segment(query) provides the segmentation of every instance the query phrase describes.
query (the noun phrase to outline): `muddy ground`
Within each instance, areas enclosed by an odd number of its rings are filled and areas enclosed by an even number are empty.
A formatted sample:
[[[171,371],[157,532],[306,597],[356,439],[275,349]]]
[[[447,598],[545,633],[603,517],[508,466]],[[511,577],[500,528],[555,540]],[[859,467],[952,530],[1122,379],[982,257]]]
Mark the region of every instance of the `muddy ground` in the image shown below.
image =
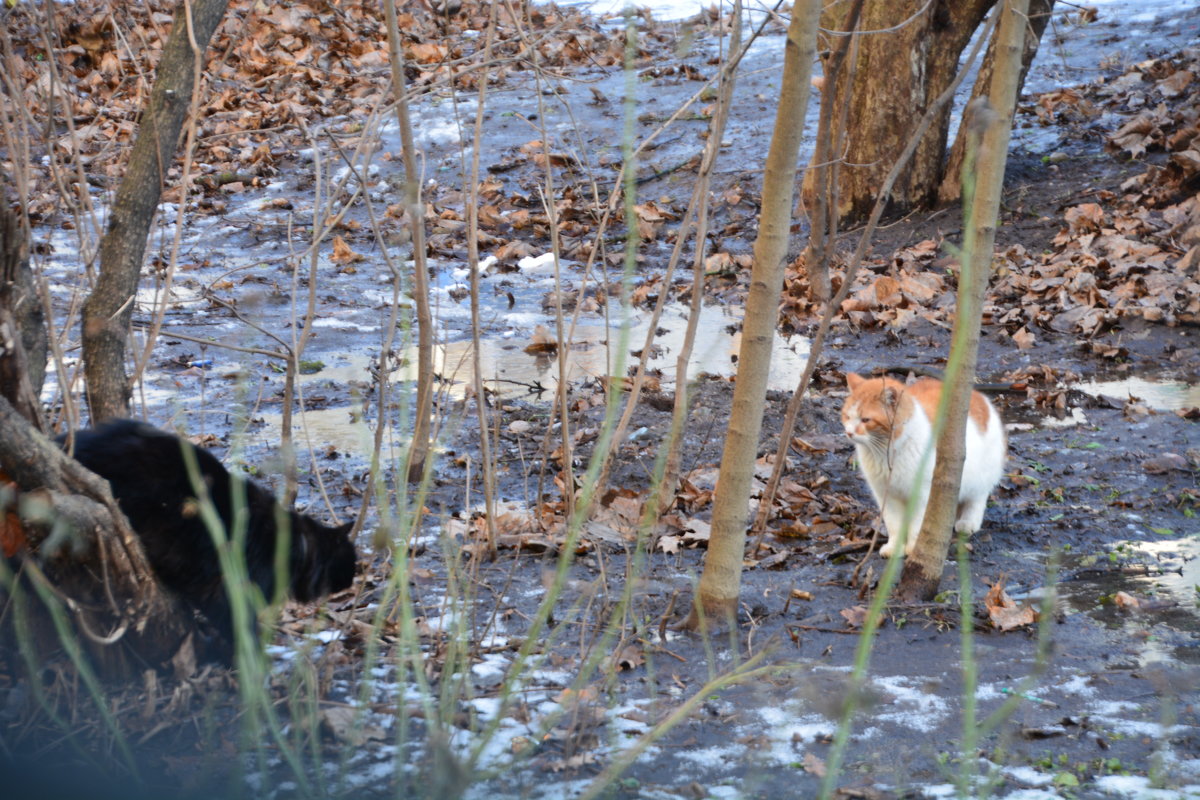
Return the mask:
[[[478,533],[478,431],[459,366],[470,321],[460,294],[464,252],[449,239],[432,261],[445,356],[441,356],[443,447],[425,503],[427,522],[411,544],[416,625],[433,691],[456,686],[445,712],[449,743],[430,735],[417,688],[391,659],[364,667],[365,641],[353,621],[369,619],[387,566],[370,541],[381,520],[373,508],[361,540],[364,574],[355,590],[330,600],[327,621],[293,609],[271,654],[281,676],[316,664],[323,708],[361,708],[361,737],[326,721],[316,757],[325,793],[358,796],[572,797],[714,677],[757,655],[777,669],[707,695],[623,772],[610,797],[815,797],[830,754],[859,638],[860,614],[884,563],[864,549],[879,524],[838,420],[845,371],[940,367],[949,348],[946,324],[920,318],[898,328],[837,325],[802,413],[787,475],[795,487],[743,575],[740,628],[708,637],[672,630],[688,610],[705,552],[699,540],[730,410],[738,299],[746,276],[714,280],[683,452],[690,489],[675,508],[677,552],[640,551],[619,523],[629,521],[622,499],[645,493],[670,420],[671,377],[639,408],[614,468],[603,528],[588,529],[535,659],[516,676],[518,700],[497,714],[503,683],[542,600],[559,537],[525,532],[519,520],[560,500],[542,443],[551,421],[552,369],[522,349],[542,323],[553,277],[535,263],[485,276],[485,370],[494,375],[500,494],[514,531],[496,561],[479,564],[461,589],[462,550]],[[1177,413],[1200,405],[1200,330],[1128,318],[1093,335],[1040,328],[1035,348],[1021,349],[1003,326],[986,326],[978,360],[980,381],[1020,385],[992,394],[1010,429],[1009,470],[972,545],[969,571],[978,609],[990,584],[1001,582],[1017,603],[1034,604],[1054,592],[1044,624],[999,633],[982,613],[974,620],[978,714],[989,715],[1015,691],[1026,699],[969,754],[961,751],[964,687],[956,560],[948,562],[940,602],[916,608],[891,605],[871,652],[869,674],[838,783],[846,797],[946,796],[965,757],[979,759],[970,794],[1017,798],[1200,796],[1200,522],[1200,421]],[[243,320],[287,337],[302,298],[286,265],[287,214],[269,201],[284,196],[303,206],[312,160],[297,156],[269,188],[233,197],[225,214],[189,220],[184,260],[139,399],[150,421],[184,429],[222,452],[236,437],[266,481],[277,472],[280,379],[265,358],[221,348],[272,343]],[[364,480],[371,393],[391,291],[370,235],[344,235],[365,258],[352,270],[323,259],[302,422],[315,458],[304,462],[301,502],[323,517],[317,475],[339,517],[356,514]],[[1117,188],[1146,167],[1103,150],[1102,124],[1046,126],[1025,114],[1014,142],[997,246],[1045,252],[1063,228],[1063,210]],[[231,778],[237,732],[230,681],[210,675],[165,725],[128,713],[151,787],[208,794]],[[1029,81],[1040,89],[1120,74],[1125,64],[1196,40],[1197,12],[1153,6],[1155,38],[1121,26],[1055,28]],[[771,121],[768,112],[781,40],[774,32],[747,62],[714,194],[755,189]],[[488,129],[482,159],[510,192],[530,191],[542,178],[533,164],[512,155],[537,133],[531,84],[513,75],[492,95]],[[598,66],[572,75],[589,83],[560,89],[577,103],[578,144],[599,163],[617,145],[623,76]],[[583,315],[591,331],[572,346],[578,475],[604,414],[596,378],[607,373],[603,307]],[[638,200],[676,209],[686,200],[691,172],[674,168],[698,151],[706,122],[686,119],[672,128],[646,169],[670,173],[641,185]],[[426,98],[414,110],[441,208],[452,208],[458,141],[444,96]],[[957,210],[940,210],[891,221],[876,238],[875,264],[886,264],[895,252],[932,239],[942,255],[962,234]],[[807,351],[806,322],[791,320],[764,419],[762,456],[774,452],[784,408]],[[643,133],[698,87],[682,72],[639,82]],[[38,232],[56,253],[41,265],[64,308],[77,283],[68,232],[48,226]],[[714,248],[744,254],[753,204],[726,203],[714,211]],[[258,796],[291,796],[301,791],[273,753],[273,774],[249,783]],[[473,646],[469,670],[443,672],[448,642],[461,622]],[[645,245],[634,283],[653,283],[670,251],[662,239]],[[385,203],[398,192],[398,164],[384,160],[371,189]],[[628,588],[630,603],[616,640],[602,637],[608,615]],[[716,45],[710,33],[683,62],[702,68]],[[398,703],[410,712],[407,744],[393,728]],[[5,688],[14,719],[23,719],[19,684]],[[476,773],[446,765],[474,752]],[[572,682],[592,656],[602,659],[580,685]],[[398,152],[395,130],[383,131],[381,149]],[[569,287],[584,285],[578,265],[568,265]],[[120,706],[129,710],[146,697],[131,689]],[[205,347],[171,332],[214,341]]]

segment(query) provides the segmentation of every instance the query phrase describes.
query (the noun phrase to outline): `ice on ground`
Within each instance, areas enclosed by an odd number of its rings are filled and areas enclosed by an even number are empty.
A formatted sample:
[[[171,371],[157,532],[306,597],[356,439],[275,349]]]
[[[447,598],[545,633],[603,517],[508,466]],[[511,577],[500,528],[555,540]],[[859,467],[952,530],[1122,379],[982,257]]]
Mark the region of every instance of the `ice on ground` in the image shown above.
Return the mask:
[[[1094,784],[1096,789],[1110,796],[1124,798],[1133,798],[1137,800],[1194,800],[1200,797],[1200,784],[1189,785],[1171,789],[1153,788],[1148,778],[1139,776],[1109,775],[1097,778]]]
[[[482,660],[472,666],[472,672],[477,679],[488,681],[503,678],[511,659],[504,654],[498,653],[483,654]]]
[[[913,684],[926,682],[924,677],[902,676],[879,677],[874,680],[875,685],[893,696],[894,710],[889,711],[883,706],[875,716],[877,720],[890,722],[924,732],[936,730],[947,713],[949,708],[947,701],[937,695],[915,688]]]

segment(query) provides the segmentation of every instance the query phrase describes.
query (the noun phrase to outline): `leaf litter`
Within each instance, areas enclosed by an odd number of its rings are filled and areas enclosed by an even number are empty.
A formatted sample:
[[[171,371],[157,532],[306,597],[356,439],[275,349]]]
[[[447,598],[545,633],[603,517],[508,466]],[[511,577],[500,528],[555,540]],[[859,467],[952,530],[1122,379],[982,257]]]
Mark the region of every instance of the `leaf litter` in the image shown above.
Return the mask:
[[[1026,352],[1059,335],[1079,336],[1113,352],[1098,356],[1116,361],[1129,357],[1128,349],[1097,341],[1132,319],[1170,326],[1196,323],[1195,92],[1187,90],[1196,71],[1194,53],[1142,62],[1114,79],[1043,96],[1035,103],[1047,125],[1076,125],[1108,112],[1126,117],[1109,138],[1114,152],[1157,160],[1123,184],[1049,211],[1060,230],[1044,251],[1031,252],[1018,242],[999,249],[987,322]],[[300,5],[260,15],[236,0],[230,11],[246,30],[235,37],[226,23],[214,48],[227,54],[219,78],[266,88],[260,93],[218,92],[204,113],[193,212],[221,215],[231,194],[255,191],[288,166],[288,157],[312,145],[294,129],[299,120],[331,119],[344,147],[350,145],[386,85],[386,53],[376,8],[350,6],[318,12]],[[794,464],[771,510],[767,554],[746,575],[754,597],[770,598],[770,583],[757,576],[790,560],[796,575],[832,577],[838,573],[822,561],[848,545],[867,540],[878,524],[860,486],[849,480],[845,441],[804,436],[800,446],[820,465]],[[96,44],[108,24],[99,4],[84,2],[67,11],[85,21],[67,45],[76,116],[98,120],[58,144],[111,182],[120,172],[113,142],[127,143],[142,86],[119,78],[151,67],[169,26],[166,3],[122,9],[139,45],[119,56]],[[536,758],[522,763],[535,774],[589,775],[615,751],[602,743],[615,720],[612,704],[595,686],[567,688],[578,661],[555,650],[526,679],[527,697],[502,723],[512,754],[532,743]],[[956,265],[946,236],[928,229],[925,237],[876,259],[842,309],[841,329],[890,331],[917,339],[952,321]],[[282,627],[291,652],[305,651],[320,669],[328,698],[354,696],[347,678],[370,636],[394,642],[395,624],[373,629],[373,604],[387,571],[376,563],[362,579],[363,592],[332,598],[328,613],[343,635],[319,638],[310,626],[315,608],[292,608]],[[548,240],[551,222],[529,184],[517,188],[494,177],[484,180],[480,247],[496,256],[496,272],[515,271]],[[479,25],[473,5],[466,21],[442,22],[420,15],[402,20],[416,91],[449,86],[470,90],[476,77],[464,65],[475,42],[454,33]],[[695,569],[694,548],[704,547],[716,468],[703,465],[689,472],[657,537],[670,570]],[[726,302],[740,298],[750,260],[745,250],[758,200],[752,183],[735,180],[723,191],[726,243],[707,258],[712,296]],[[572,10],[554,10],[545,19],[549,32],[535,44],[553,66],[614,65],[620,59],[609,33]],[[604,555],[626,552],[637,540],[647,492],[624,487],[609,494],[579,549],[585,570],[599,571]],[[514,560],[555,552],[565,541],[565,507],[555,500],[502,511],[494,522]],[[438,590],[444,578],[436,562],[412,573],[420,593],[418,621],[429,672],[437,677],[459,611]],[[429,188],[430,251],[460,261],[464,252],[463,193],[436,181]],[[578,257],[591,247],[600,207],[577,183],[564,186],[555,208],[566,257]],[[1075,401],[1061,385],[1071,372],[1059,364],[1023,366],[1030,405],[1069,407]],[[574,156],[532,140],[508,153],[493,176],[547,164],[569,176],[580,164]],[[682,209],[667,196],[639,204],[636,223],[648,246],[670,241]],[[783,309],[786,323],[803,330],[812,324],[802,263],[791,266]],[[321,722],[334,738],[355,744],[376,741],[386,715],[356,731],[338,705],[328,705]],[[833,606],[804,612],[861,624],[862,605],[845,605],[844,576],[836,587],[814,582],[806,601],[836,598]],[[521,606],[510,600],[501,610],[508,633],[479,644],[505,662],[519,638]],[[333,246],[334,262],[353,270],[368,234],[347,221]],[[647,646],[630,643],[612,655],[608,667],[644,679]],[[486,533],[486,519],[463,514],[445,528],[469,552]],[[648,305],[663,291],[685,298],[691,288],[647,275],[629,300]],[[387,671],[371,701],[375,710],[387,709],[409,690]],[[1032,507],[1033,484],[1003,488],[1018,518]],[[45,82],[34,49],[18,54],[29,87]],[[824,769],[809,740],[791,743],[809,773]],[[47,182],[32,209],[37,220],[50,221],[56,212]],[[925,703],[908,683],[879,682],[916,708]],[[536,718],[559,712],[568,718],[539,742]],[[727,381],[705,381],[700,402],[728,394]],[[579,300],[600,305],[623,290],[613,284]],[[838,383],[837,367],[823,368],[816,382],[826,392]],[[824,430],[837,430],[827,407],[807,421]],[[663,684],[694,685],[695,676],[677,667]],[[661,598],[687,582],[668,577],[650,596]],[[814,634],[798,648],[837,647]],[[997,609],[1015,605],[998,581]],[[623,709],[645,725],[657,719],[643,710]],[[592,597],[582,581],[571,586],[572,597]],[[31,90],[30,99],[46,114],[45,96]],[[287,688],[282,672],[273,688],[283,696]],[[1016,458],[1025,460],[1029,448],[1018,441]],[[1174,465],[1153,476],[1186,472]],[[714,707],[714,716],[729,720],[728,710]],[[596,416],[600,405],[575,410]]]

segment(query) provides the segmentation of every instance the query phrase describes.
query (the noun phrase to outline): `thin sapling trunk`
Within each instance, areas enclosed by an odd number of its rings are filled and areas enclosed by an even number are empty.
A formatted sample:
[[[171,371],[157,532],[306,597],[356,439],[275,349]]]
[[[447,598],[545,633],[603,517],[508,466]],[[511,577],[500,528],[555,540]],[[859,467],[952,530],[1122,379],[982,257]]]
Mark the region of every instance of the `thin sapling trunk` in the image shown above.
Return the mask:
[[[746,533],[747,505],[759,440],[783,274],[783,261],[787,250],[794,194],[796,165],[810,91],[810,80],[816,52],[816,35],[821,7],[819,0],[795,5],[787,35],[779,108],[765,167],[759,230],[754,247],[754,263],[746,308],[730,422],[721,464],[712,517],[712,530],[704,567],[687,627],[700,627],[704,618],[731,624],[736,614]]]
[[[982,306],[988,282],[1007,154],[1020,76],[1022,48],[1029,0],[1008,0],[998,27],[995,68],[988,101],[978,100],[970,124],[978,130],[979,141],[974,159],[968,158],[967,167],[975,177],[965,228],[964,248],[951,352],[941,401],[947,418],[939,436],[930,497],[915,550],[906,561],[897,593],[904,601],[929,601],[936,595],[948,550],[958,506],[959,487],[963,468],[967,416],[974,379],[980,334]]]

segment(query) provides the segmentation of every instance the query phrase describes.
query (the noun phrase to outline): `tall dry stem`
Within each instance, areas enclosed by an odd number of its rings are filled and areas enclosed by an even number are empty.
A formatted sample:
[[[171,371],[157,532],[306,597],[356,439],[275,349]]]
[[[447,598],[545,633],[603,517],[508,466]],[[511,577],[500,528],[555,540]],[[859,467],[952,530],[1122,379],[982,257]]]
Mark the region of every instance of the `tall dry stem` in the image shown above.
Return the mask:
[[[423,472],[431,443],[431,423],[434,382],[433,365],[433,321],[429,301],[429,284],[425,242],[425,225],[416,147],[414,142],[405,87],[404,67],[405,63],[398,25],[395,0],[384,0],[389,45],[391,75],[406,178],[405,189],[405,204],[410,224],[414,263],[413,290],[417,331],[417,397],[414,412],[414,427],[411,452],[408,457],[408,481],[418,480]]]

